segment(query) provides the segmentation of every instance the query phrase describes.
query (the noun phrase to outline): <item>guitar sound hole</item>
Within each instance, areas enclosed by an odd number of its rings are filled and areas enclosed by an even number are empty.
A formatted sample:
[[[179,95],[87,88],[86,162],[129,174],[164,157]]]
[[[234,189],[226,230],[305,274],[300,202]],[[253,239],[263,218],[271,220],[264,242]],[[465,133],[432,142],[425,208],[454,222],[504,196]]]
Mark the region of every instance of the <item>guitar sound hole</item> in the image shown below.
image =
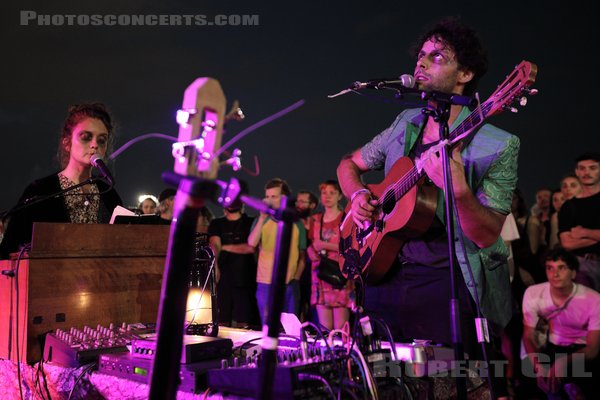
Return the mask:
[[[396,200],[394,195],[392,193],[386,192],[383,198],[385,199],[381,206],[382,210],[382,212],[386,215],[391,213],[396,204]]]

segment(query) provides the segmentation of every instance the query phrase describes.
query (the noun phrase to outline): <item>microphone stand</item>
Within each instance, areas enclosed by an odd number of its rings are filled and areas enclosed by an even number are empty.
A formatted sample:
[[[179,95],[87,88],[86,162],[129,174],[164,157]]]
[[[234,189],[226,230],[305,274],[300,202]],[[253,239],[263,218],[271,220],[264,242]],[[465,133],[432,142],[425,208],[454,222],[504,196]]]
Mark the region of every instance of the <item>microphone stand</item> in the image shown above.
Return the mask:
[[[91,184],[102,178],[99,177],[93,177],[77,184],[61,190],[53,194],[41,196],[34,196],[25,200],[9,210],[4,212],[0,214],[0,219],[3,219],[8,216],[22,210],[34,205],[48,200],[54,198],[59,197],[73,190],[86,185]]]
[[[190,177],[185,177],[172,173],[164,173],[163,180],[173,185],[178,185],[178,189],[175,199],[172,224],[170,232],[157,321],[156,353],[152,365],[148,398],[158,400],[175,399],[179,383],[180,366],[188,290],[188,286],[195,242],[196,225],[200,210],[206,199],[216,199],[222,187],[219,182]],[[213,310],[217,304],[212,304]]]
[[[238,181],[233,179],[228,183],[181,176],[173,173],[164,173],[162,179],[173,185],[178,184],[178,191],[176,196],[164,274],[157,323],[156,353],[153,361],[150,379],[149,399],[156,400],[175,399],[179,382],[179,372],[186,307],[188,281],[191,267],[196,223],[200,208],[204,205],[206,199],[210,199],[225,206],[232,203],[239,195],[241,190]],[[241,194],[242,201],[257,210],[268,214],[278,221],[278,228],[272,284],[269,290],[269,304],[267,318],[266,335],[263,339],[262,360],[257,398],[270,400],[272,396],[272,386],[275,374],[280,315],[282,310],[285,291],[285,283],[293,223],[299,219],[299,214],[294,208],[287,208],[287,198],[282,196],[280,209],[274,210],[260,200]]]
[[[464,357],[464,347],[460,322],[461,318],[457,278],[461,272],[460,268],[457,264],[456,250],[454,239],[454,212],[452,190],[452,181],[450,165],[449,144],[447,143],[440,149],[444,181],[445,217],[449,260],[451,295],[449,302],[451,325],[451,332],[455,361],[457,366],[463,365]],[[417,94],[422,100],[435,102],[436,108],[427,106],[422,109],[423,114],[430,116],[439,124],[439,137],[441,141],[449,138],[449,127],[448,123],[450,115],[451,105],[458,105],[470,107],[476,106],[476,99],[461,95],[444,93],[436,91],[426,91],[405,87],[394,82],[390,82],[388,86],[398,90],[397,97],[401,97],[403,93]],[[467,399],[466,376],[459,371],[455,378],[458,399]]]
[[[263,328],[262,351],[262,356],[259,374],[258,388],[255,399],[268,400],[273,399],[273,388],[277,359],[277,350],[279,334],[280,318],[285,297],[287,271],[290,247],[294,222],[300,219],[300,215],[295,208],[287,208],[288,200],[286,196],[282,196],[280,207],[276,211],[260,200],[243,195],[240,197],[244,203],[260,211],[268,214],[278,221],[275,252],[274,257],[274,266],[272,274],[272,282],[269,288],[269,292],[266,323]]]

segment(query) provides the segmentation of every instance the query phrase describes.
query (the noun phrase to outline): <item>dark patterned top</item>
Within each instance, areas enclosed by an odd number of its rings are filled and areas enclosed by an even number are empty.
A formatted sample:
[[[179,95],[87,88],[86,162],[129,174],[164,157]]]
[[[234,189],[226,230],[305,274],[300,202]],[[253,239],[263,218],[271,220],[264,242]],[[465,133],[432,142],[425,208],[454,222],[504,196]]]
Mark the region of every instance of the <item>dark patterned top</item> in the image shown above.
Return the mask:
[[[70,218],[71,223],[98,223],[98,214],[100,202],[99,190],[95,184],[90,185],[91,189],[88,193],[84,193],[82,186],[65,194],[64,199]],[[63,190],[77,184],[61,173],[58,173],[60,185]]]

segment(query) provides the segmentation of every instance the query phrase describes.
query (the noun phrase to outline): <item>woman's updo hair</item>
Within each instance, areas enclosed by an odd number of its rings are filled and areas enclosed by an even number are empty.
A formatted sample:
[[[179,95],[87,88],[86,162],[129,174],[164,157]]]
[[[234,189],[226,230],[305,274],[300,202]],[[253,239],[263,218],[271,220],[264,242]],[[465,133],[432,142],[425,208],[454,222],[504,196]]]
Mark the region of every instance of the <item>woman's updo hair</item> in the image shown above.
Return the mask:
[[[113,129],[113,123],[112,118],[105,104],[101,103],[83,103],[70,106],[68,109],[68,115],[63,125],[59,143],[57,157],[61,168],[65,168],[69,160],[72,135],[73,128],[83,120],[87,118],[93,118],[102,121],[106,127],[109,134],[108,138],[106,155],[108,155],[112,149],[113,137],[112,133]]]

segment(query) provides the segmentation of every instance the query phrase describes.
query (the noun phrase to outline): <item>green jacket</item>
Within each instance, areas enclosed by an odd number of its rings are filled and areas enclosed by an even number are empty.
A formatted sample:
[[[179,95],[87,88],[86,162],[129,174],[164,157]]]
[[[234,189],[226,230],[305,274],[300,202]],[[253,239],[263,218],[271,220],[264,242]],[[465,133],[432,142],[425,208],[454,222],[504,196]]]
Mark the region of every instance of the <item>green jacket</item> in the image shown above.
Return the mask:
[[[519,147],[519,139],[515,136],[491,125],[485,123],[461,152],[464,164],[467,181],[481,204],[500,213],[507,215],[511,209],[512,195],[517,183],[517,162]],[[463,233],[457,229],[455,217],[455,239],[457,256],[465,282],[473,298],[477,296],[483,313],[494,329],[505,327],[511,316],[511,294],[507,261],[508,251],[500,236],[492,246],[481,249],[465,236],[462,235],[474,279],[470,276],[458,235]],[[400,157],[407,156],[416,143],[417,139],[425,118],[419,109],[410,109],[402,112],[391,126],[374,138],[361,149],[361,155],[367,166],[372,169],[385,169],[386,174]],[[437,216],[444,222],[444,199],[440,189],[438,199]],[[451,126],[450,132],[469,115],[469,110],[465,107]]]

